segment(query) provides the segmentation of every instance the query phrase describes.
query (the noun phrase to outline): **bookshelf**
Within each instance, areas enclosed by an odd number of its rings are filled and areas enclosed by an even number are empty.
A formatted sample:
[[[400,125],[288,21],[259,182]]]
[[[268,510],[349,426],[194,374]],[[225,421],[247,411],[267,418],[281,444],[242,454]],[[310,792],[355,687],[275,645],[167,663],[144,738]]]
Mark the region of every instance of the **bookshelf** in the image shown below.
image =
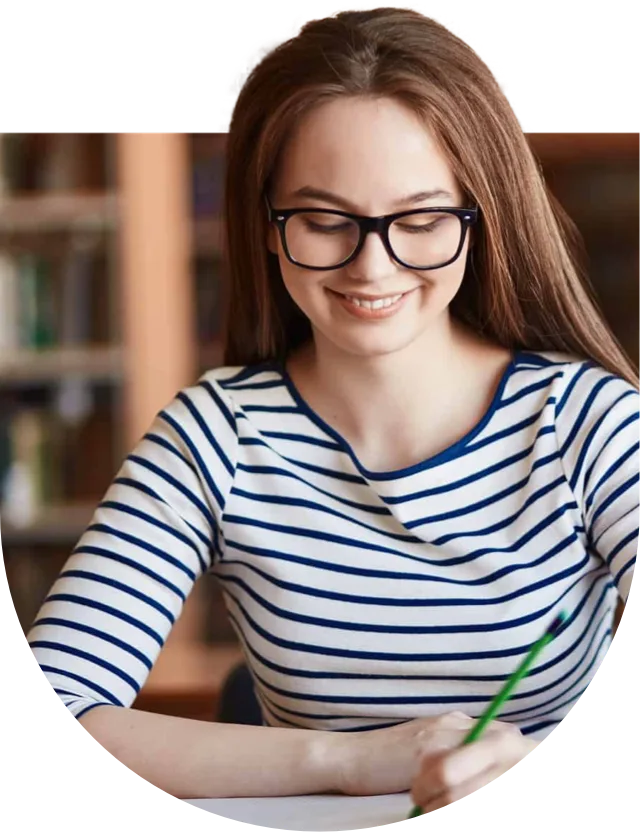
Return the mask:
[[[219,137],[206,138],[204,144],[181,135],[29,135],[0,137],[0,259],[0,304],[4,301],[6,324],[0,337],[0,410],[15,416],[34,411],[42,422],[37,443],[53,432],[62,390],[84,402],[85,413],[77,413],[72,424],[64,426],[66,455],[76,459],[76,470],[81,460],[91,459],[92,476],[69,470],[53,495],[31,495],[28,513],[0,510],[4,554],[11,591],[23,629],[27,630],[46,592],[89,522],[95,507],[127,453],[141,437],[156,414],[180,388],[194,381],[201,371],[222,361],[222,346],[216,329],[195,318],[220,302],[220,293],[210,291],[205,304],[196,304],[195,291],[207,280],[207,271],[219,267],[222,229],[219,217]],[[196,586],[140,698],[142,706],[158,710],[157,697],[173,710],[193,714],[194,702],[203,714],[211,714],[217,689],[239,652],[222,617],[220,594],[207,576]],[[24,335],[18,297],[9,309],[7,286],[25,278],[54,297],[27,299],[33,305],[40,304],[51,320],[33,322],[33,337]],[[65,282],[75,291],[83,279],[83,308],[68,309],[65,329]],[[41,474],[36,452],[26,461]],[[219,621],[218,644],[210,635]],[[198,332],[206,336],[199,351]]]
[[[125,455],[176,391],[195,380],[205,369],[222,364],[221,315],[227,289],[221,210],[226,135],[218,134],[164,134],[72,135],[44,135],[0,138],[0,234],[0,476],[7,463],[7,419],[3,415],[34,409],[39,413],[60,410],[60,390],[66,390],[68,424],[58,425],[66,454],[65,482],[34,507],[29,521],[15,522],[0,508],[4,554],[12,596],[25,631]],[[551,189],[574,219],[585,237],[592,279],[607,319],[634,361],[638,362],[638,135],[528,135]],[[136,703],[136,707],[206,719],[214,716],[217,691],[240,654],[213,577],[207,575],[199,581]],[[56,288],[58,300],[85,275],[85,323],[79,326],[70,313],[61,338],[55,326],[39,328],[37,343],[22,343],[17,332],[7,337],[8,316],[6,286],[25,274],[36,285],[41,265]]]

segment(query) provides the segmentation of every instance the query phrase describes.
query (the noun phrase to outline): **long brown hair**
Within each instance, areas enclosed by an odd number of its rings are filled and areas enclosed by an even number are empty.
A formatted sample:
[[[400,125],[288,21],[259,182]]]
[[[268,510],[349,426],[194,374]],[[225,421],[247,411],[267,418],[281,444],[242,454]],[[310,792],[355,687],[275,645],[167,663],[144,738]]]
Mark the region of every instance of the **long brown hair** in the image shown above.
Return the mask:
[[[640,376],[604,320],[586,273],[584,244],[579,231],[547,187],[523,126],[498,74],[461,33],[423,9],[408,5],[344,8],[303,22],[284,36],[273,38],[252,52],[223,128],[226,138],[225,220],[230,281],[224,361],[229,366],[243,366],[280,358],[312,336],[309,322],[293,303],[281,280],[277,258],[266,249],[267,220],[263,197],[272,182],[284,144],[300,118],[319,103],[345,96],[388,96],[414,110],[438,140],[468,198],[480,207],[480,221],[474,233],[474,245],[462,286],[451,306],[451,312],[493,342],[508,348],[565,352],[593,361],[640,388]],[[617,610],[616,629],[621,628],[624,603]]]
[[[515,115],[491,72],[470,47],[434,20],[401,8],[381,8],[369,11],[351,11],[307,23],[297,36],[274,48],[250,73],[237,99],[228,133],[225,188],[226,247],[230,281],[224,362],[236,367],[285,357],[291,349],[312,336],[309,321],[292,301],[282,282],[277,258],[266,247],[267,221],[264,200],[282,148],[296,121],[314,106],[340,96],[388,96],[413,109],[439,142],[465,195],[481,209],[463,284],[450,306],[451,313],[494,342],[509,348],[559,351],[588,358],[637,385],[635,369],[603,319],[586,275],[584,245],[578,229],[546,187],[541,171]]]

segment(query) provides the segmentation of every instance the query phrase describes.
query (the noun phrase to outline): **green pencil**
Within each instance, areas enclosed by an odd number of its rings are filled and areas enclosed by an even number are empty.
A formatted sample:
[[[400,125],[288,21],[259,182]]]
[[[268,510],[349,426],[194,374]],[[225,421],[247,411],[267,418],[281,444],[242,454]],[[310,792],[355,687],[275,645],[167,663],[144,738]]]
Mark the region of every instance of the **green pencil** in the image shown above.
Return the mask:
[[[557,634],[566,620],[566,613],[560,612],[544,633],[532,646],[519,666],[508,679],[503,687],[490,703],[482,716],[465,737],[462,743],[463,745],[471,743],[478,739],[491,721],[496,717],[502,706],[512,694],[516,686],[527,673],[540,652]],[[415,805],[408,817],[413,818],[422,814],[422,808]]]

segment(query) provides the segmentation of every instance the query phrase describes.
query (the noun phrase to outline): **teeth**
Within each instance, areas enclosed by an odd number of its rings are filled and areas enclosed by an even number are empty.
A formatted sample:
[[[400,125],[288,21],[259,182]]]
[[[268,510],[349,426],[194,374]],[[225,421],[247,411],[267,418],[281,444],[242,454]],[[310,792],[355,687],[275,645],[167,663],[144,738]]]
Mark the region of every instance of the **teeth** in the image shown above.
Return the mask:
[[[344,296],[355,305],[361,307],[374,310],[388,307],[399,301],[403,294],[400,294],[395,296],[373,301],[364,300],[347,295]]]

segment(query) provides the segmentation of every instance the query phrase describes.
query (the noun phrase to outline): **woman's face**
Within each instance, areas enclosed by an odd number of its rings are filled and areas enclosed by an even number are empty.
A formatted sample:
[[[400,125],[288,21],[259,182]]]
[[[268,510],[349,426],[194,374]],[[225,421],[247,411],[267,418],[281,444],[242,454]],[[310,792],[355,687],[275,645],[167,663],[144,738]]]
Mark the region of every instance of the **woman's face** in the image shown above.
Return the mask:
[[[410,110],[393,99],[341,98],[316,107],[301,120],[283,149],[270,200],[275,208],[333,208],[369,216],[376,216],[424,207],[468,207],[449,165],[426,128]],[[358,257],[348,265],[326,271],[313,271],[292,264],[285,256],[275,224],[270,225],[268,248],[278,255],[283,280],[290,295],[311,322],[317,346],[325,339],[342,351],[361,356],[374,356],[402,350],[441,323],[463,279],[469,240],[468,234],[459,257],[452,264],[425,272],[404,267],[390,257],[377,233],[369,233]],[[394,299],[401,298],[383,311],[367,309],[366,300]],[[311,237],[311,245],[335,245],[324,230],[324,237]],[[439,192],[413,201],[407,198],[422,192]],[[326,192],[317,195],[296,193],[301,189]],[[417,238],[415,230],[405,238],[412,245]],[[360,298],[360,306],[349,299]],[[427,238],[423,232],[419,244]]]

